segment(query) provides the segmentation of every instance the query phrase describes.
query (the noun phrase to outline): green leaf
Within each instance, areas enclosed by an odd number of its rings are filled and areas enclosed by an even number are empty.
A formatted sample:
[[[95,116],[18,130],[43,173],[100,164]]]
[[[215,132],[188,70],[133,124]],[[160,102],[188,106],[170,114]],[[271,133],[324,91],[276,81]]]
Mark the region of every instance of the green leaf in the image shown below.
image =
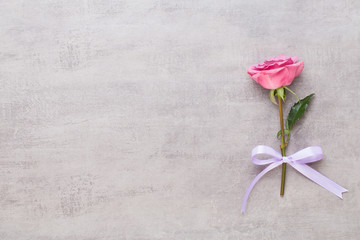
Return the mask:
[[[287,117],[286,123],[286,129],[291,130],[291,129],[296,121],[299,120],[304,113],[308,106],[310,100],[314,95],[314,93],[309,95],[308,96],[294,104],[291,108],[289,113]]]
[[[281,130],[279,130],[277,134],[277,138],[279,139],[281,135]],[[290,130],[286,129],[284,129],[284,133],[287,134],[291,133],[290,132]]]
[[[288,118],[285,122],[285,129],[289,129],[289,125]],[[289,113],[290,115],[290,112]],[[288,116],[289,118],[289,115]]]
[[[273,89],[270,91],[270,99],[276,106],[277,104],[275,97],[275,91],[277,90]]]

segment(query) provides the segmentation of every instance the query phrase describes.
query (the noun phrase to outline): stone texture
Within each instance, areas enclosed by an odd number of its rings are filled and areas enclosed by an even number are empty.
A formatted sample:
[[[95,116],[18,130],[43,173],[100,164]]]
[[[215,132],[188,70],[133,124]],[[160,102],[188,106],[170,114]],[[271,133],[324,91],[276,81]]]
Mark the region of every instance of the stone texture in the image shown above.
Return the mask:
[[[242,1],[186,0],[176,1],[154,0],[133,0],[129,1],[99,0],[17,1],[0,1],[0,239],[78,240],[213,239],[229,240],[240,239],[359,239],[360,217],[359,137],[360,133],[359,89],[360,63],[359,1],[295,1]],[[304,71],[291,87],[301,98],[315,91],[315,96],[305,118],[295,127],[287,153],[312,145],[321,145],[326,158],[311,166],[349,190],[341,200],[288,167],[285,197],[279,196],[281,170],[277,169],[266,175],[252,191],[245,216],[240,214],[240,205],[247,186],[262,167],[252,165],[249,157],[251,149],[260,143],[276,147],[280,144],[275,135],[279,128],[277,107],[268,100],[268,92],[250,79],[246,72],[247,67],[281,53],[298,57],[306,63]],[[289,95],[285,112],[295,99]]]

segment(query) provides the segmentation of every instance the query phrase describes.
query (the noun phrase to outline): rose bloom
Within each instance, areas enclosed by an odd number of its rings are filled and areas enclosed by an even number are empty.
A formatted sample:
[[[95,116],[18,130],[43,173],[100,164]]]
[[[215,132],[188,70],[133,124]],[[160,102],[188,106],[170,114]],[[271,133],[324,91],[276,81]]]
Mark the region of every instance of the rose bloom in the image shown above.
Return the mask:
[[[257,82],[262,86],[267,89],[276,89],[285,86],[290,85],[296,76],[297,76],[301,73],[304,67],[304,61],[296,62],[299,57],[289,57],[282,55],[278,57],[273,57],[266,61],[255,65],[251,65],[248,69],[248,74]]]

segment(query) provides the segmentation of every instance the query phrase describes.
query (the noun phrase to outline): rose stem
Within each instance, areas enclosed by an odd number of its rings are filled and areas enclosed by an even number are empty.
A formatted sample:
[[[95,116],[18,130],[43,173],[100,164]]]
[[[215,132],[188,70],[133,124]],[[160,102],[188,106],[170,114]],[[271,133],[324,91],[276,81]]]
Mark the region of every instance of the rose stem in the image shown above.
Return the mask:
[[[282,156],[285,156],[285,147],[284,132],[283,115],[282,100],[280,96],[278,96],[278,101],[280,118],[281,136],[281,144],[280,149],[281,147]],[[286,163],[282,163],[282,174],[281,183],[280,196],[283,196],[284,194],[285,183],[286,167]]]

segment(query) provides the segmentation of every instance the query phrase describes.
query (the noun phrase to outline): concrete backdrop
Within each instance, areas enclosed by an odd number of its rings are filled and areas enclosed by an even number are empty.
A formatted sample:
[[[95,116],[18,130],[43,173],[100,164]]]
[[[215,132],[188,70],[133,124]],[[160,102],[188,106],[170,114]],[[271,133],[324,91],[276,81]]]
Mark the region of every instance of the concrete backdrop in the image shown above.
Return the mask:
[[[73,240],[218,239],[359,239],[360,229],[360,161],[359,157],[360,113],[359,109],[360,67],[360,1],[353,0],[339,1],[275,1],[137,0],[119,1],[111,0],[0,1],[0,240]],[[288,167],[285,197],[279,197],[281,168],[274,170],[260,181],[250,196],[246,214],[240,216],[240,205],[247,186],[263,167],[253,165],[250,160],[251,149],[260,143],[277,148],[279,143],[275,136],[279,128],[278,109],[268,98],[268,91],[256,84],[246,73],[247,66],[281,54],[300,57],[305,63],[305,69],[291,87],[301,97],[316,93],[305,117],[295,126],[287,154],[309,146],[321,145],[326,158],[310,166],[349,189],[342,200]],[[296,99],[289,95],[285,113]]]

